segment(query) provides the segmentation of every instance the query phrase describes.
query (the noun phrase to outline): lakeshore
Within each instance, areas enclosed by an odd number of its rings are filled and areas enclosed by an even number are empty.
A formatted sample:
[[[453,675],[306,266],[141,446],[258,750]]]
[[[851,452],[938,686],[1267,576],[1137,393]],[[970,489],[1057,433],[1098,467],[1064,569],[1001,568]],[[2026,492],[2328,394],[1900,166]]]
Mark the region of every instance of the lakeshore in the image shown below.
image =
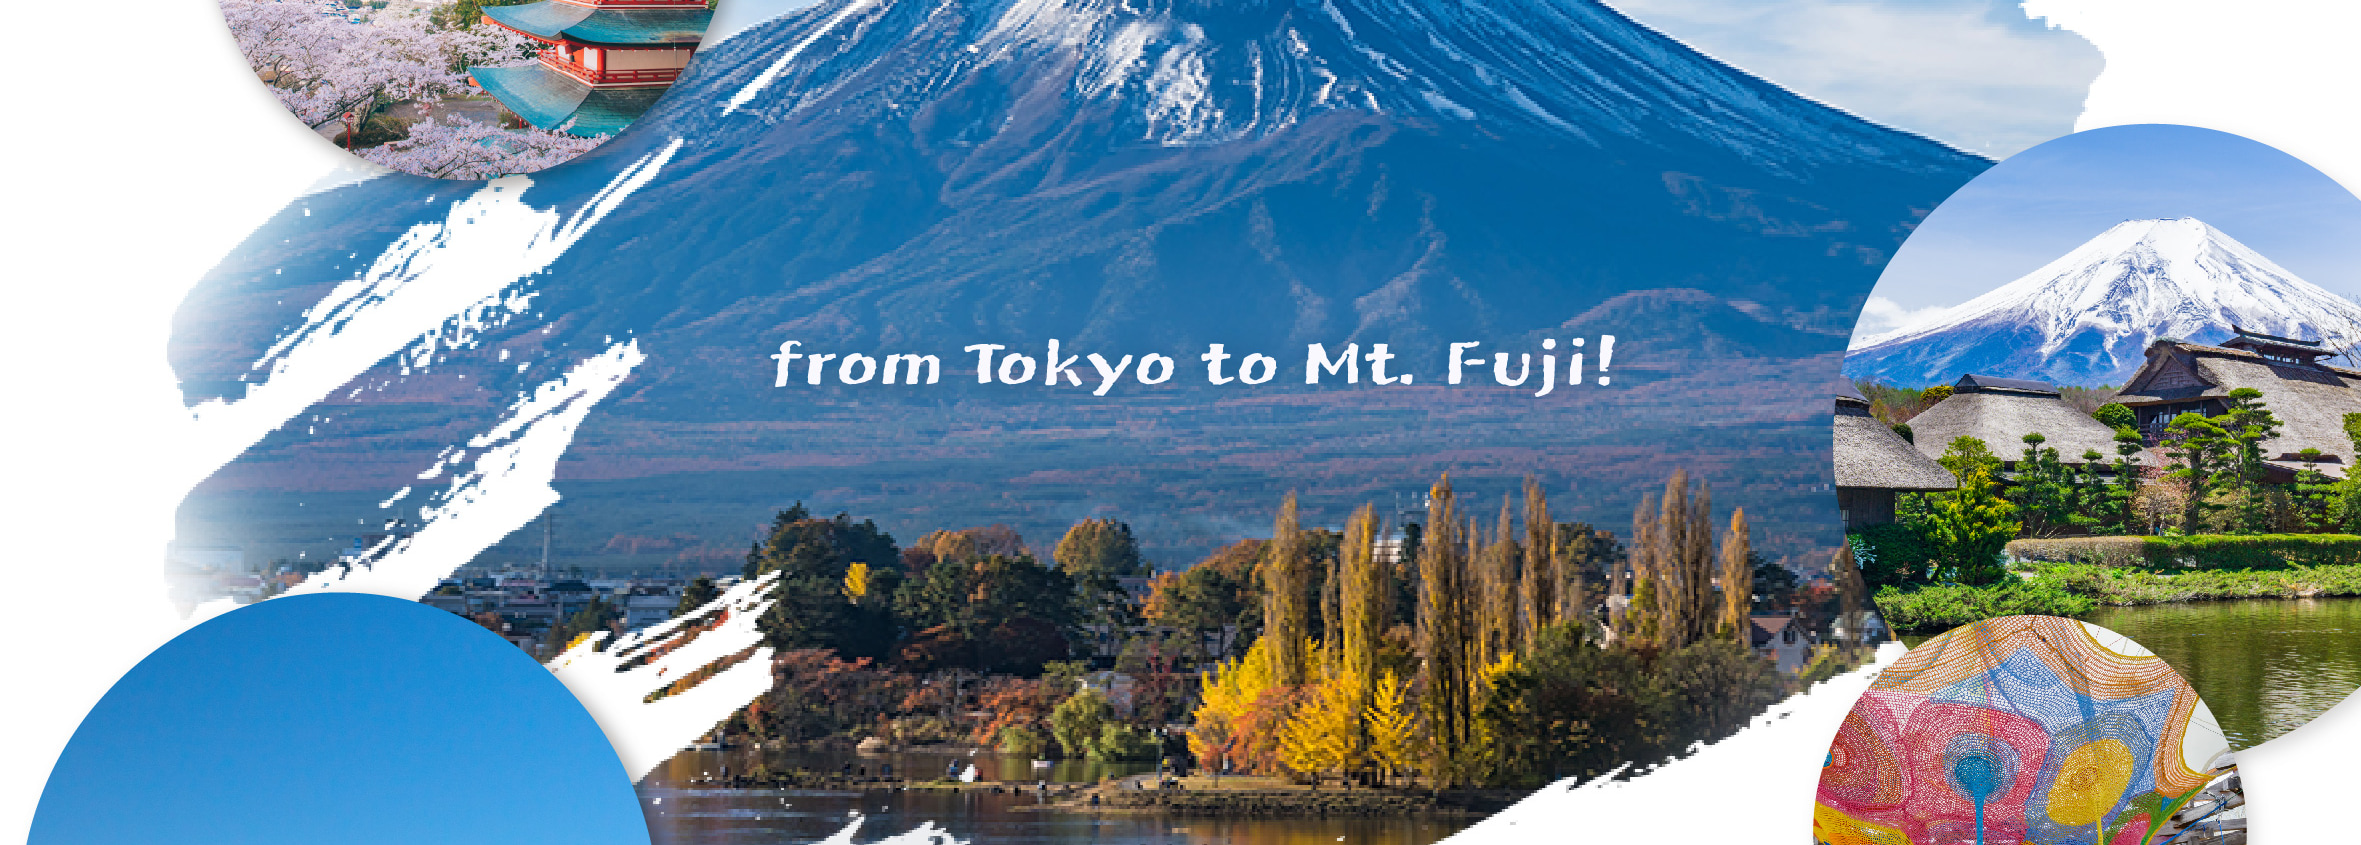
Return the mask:
[[[1045,771],[1048,795],[1042,795],[1041,780],[1021,781],[1012,766],[995,764],[990,755],[941,754],[941,760],[973,759],[984,773],[997,768],[1008,774],[967,784],[937,779],[889,781],[875,775],[878,763],[871,757],[871,777],[846,781],[813,765],[793,780],[800,786],[739,788],[711,780],[738,751],[683,751],[638,787],[655,845],[765,845],[823,841],[857,825],[852,841],[869,842],[929,826],[997,845],[1085,845],[1114,842],[1136,845],[1281,845],[1337,841],[1419,845],[1441,841],[1478,820],[1477,814],[1462,812],[1197,814],[1113,805],[1102,792],[1100,808],[1089,808],[1085,790],[1132,791],[1123,782],[1138,783],[1138,774],[1090,778],[1065,761]],[[1229,797],[1288,791],[1260,779],[1224,776],[1220,791],[1187,778],[1177,795]],[[1320,789],[1322,798],[1341,796],[1347,791],[1330,786]],[[912,772],[940,773],[946,763],[928,760],[932,765]],[[1030,771],[1029,761],[1009,761]]]
[[[1442,790],[1400,786],[1361,787],[1300,785],[1275,777],[1197,775],[1170,779],[1160,788],[1147,778],[1128,778],[1077,792],[1045,805],[1041,809],[1067,812],[1133,814],[1178,817],[1415,817],[1448,816],[1476,819],[1504,809],[1531,791],[1512,789],[1464,789]]]
[[[1242,775],[1159,777],[1153,773],[1106,778],[1096,783],[1006,780],[914,779],[892,775],[801,770],[755,773],[728,773],[695,777],[681,785],[699,789],[853,797],[915,792],[951,795],[993,795],[1034,799],[1034,803],[1014,808],[1020,811],[1196,817],[1399,817],[1454,816],[1479,818],[1505,808],[1530,791],[1514,789],[1432,789],[1411,785],[1363,786],[1299,784],[1280,777]]]

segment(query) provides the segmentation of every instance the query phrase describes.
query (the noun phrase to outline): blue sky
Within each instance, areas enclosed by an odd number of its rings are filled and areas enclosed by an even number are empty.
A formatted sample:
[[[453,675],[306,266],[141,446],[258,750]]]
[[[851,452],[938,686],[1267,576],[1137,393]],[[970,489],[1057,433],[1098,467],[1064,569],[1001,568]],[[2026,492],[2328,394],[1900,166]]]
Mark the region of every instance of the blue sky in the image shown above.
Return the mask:
[[[409,601],[362,595],[323,595],[278,599],[242,608],[198,626],[153,653],[116,684],[79,727],[42,792],[29,845],[328,845],[425,845],[551,843],[570,845],[646,845],[649,837],[628,776],[590,716],[549,672],[511,645],[450,613]]]
[[[2028,17],[2013,0],[1603,0],[1621,12],[1718,59],[1808,97],[1878,123],[1915,132],[1987,157],[2001,158],[2071,131],[2092,83],[2105,64],[2098,50],[2080,35]]]
[[[2013,0],[1605,0],[1610,6],[1707,54],[1808,97],[1880,123],[1919,133],[1997,159],[2071,131],[2092,81],[2104,65],[2098,50],[2079,35],[2027,17]],[[721,0],[712,29],[716,40],[773,17],[813,5],[816,0]]]
[[[2304,279],[2348,298],[2361,299],[2361,200],[2312,167],[2267,145],[2213,130],[2167,125],[2141,125],[2100,129],[2056,140],[2008,159],[1969,183],[1932,213],[1891,261],[1870,298],[1855,339],[1898,326],[1928,309],[1958,304],[2027,274],[2127,219],[2195,217],[2208,223]]]

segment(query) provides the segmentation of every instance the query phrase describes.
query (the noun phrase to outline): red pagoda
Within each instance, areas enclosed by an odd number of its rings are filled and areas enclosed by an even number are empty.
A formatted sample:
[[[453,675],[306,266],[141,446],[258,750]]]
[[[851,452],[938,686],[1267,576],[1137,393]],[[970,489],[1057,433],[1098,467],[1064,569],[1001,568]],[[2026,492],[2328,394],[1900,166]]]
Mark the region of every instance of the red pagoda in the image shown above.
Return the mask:
[[[484,20],[545,45],[535,63],[514,67],[475,67],[468,70],[477,83],[514,113],[538,128],[587,137],[615,134],[645,112],[679,76],[710,24],[712,13],[705,0],[546,0],[526,5],[483,7]]]

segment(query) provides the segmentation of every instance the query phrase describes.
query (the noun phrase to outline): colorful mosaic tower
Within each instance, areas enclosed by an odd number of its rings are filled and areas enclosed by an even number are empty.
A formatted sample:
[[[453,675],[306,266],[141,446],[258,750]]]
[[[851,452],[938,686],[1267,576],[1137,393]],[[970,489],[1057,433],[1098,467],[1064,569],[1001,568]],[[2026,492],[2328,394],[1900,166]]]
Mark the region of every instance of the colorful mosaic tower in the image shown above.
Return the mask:
[[[470,67],[470,74],[494,98],[535,127],[588,137],[614,134],[643,114],[680,75],[709,25],[713,14],[704,0],[546,0],[537,3],[483,8],[485,20],[545,45],[536,62],[519,67]]]
[[[2183,821],[2176,817],[2209,783],[2234,771],[2229,749],[2211,715],[2190,686],[2158,657],[2114,633],[2075,620],[2018,615],[1977,623],[1929,640],[1882,673],[1845,719],[1824,764],[1814,822],[1814,842],[1826,845],[2017,845],[2021,843],[2148,845],[2177,838]]]

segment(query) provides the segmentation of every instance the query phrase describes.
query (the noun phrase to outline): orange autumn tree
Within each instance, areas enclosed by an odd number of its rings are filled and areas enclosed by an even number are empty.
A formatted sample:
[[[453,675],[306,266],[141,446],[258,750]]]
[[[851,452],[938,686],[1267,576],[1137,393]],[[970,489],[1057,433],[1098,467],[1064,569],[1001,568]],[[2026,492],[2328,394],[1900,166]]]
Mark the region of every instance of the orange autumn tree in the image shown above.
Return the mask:
[[[1268,637],[1258,638],[1243,657],[1220,663],[1214,671],[1201,675],[1200,702],[1189,737],[1192,754],[1205,765],[1218,767],[1226,762],[1236,771],[1269,771],[1277,761],[1277,732],[1294,700],[1293,690],[1277,683]]]

